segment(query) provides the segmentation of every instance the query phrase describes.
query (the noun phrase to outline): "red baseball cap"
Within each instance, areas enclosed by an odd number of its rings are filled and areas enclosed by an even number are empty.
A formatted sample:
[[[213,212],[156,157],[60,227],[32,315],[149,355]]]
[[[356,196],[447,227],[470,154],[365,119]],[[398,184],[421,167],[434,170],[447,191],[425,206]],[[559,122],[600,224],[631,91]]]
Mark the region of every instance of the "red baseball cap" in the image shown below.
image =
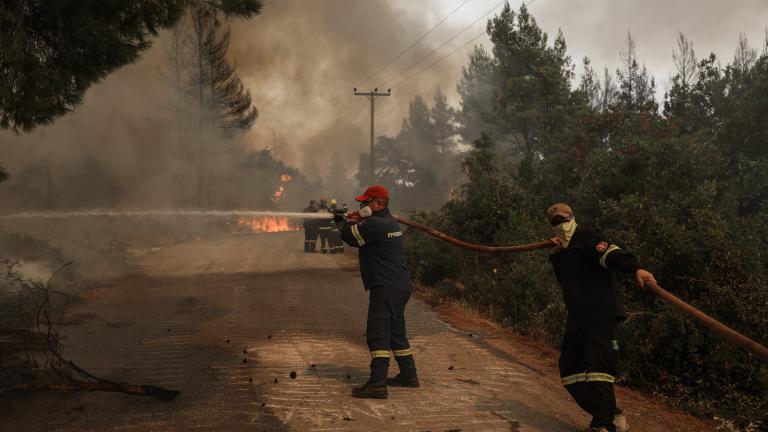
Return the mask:
[[[389,199],[389,195],[388,191],[384,186],[378,185],[374,185],[367,188],[362,194],[354,199],[359,202],[363,202],[368,201],[375,198],[380,198]]]

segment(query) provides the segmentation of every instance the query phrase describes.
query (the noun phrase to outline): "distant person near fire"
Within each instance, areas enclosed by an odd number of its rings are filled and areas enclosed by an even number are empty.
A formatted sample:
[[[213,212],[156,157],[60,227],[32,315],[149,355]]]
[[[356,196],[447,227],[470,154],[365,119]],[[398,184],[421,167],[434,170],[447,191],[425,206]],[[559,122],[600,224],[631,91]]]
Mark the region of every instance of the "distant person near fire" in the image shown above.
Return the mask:
[[[318,236],[318,220],[308,218],[303,220],[303,226],[305,235],[304,248],[305,252],[313,253],[316,252],[316,243]],[[317,202],[314,200],[310,200],[309,204],[310,205],[303,210],[304,213],[318,213]]]
[[[321,246],[321,253],[328,254],[331,247],[330,243],[332,234],[331,232],[334,224],[332,219],[322,219],[318,221],[318,227]],[[329,209],[327,198],[322,196],[319,203],[318,210],[319,213],[330,213],[330,207]]]
[[[655,282],[654,276],[640,266],[633,255],[624,251],[597,232],[577,226],[573,211],[567,204],[559,203],[551,206],[546,212],[546,216],[556,235],[552,240],[557,245],[550,250],[550,258],[556,277],[561,285],[568,314],[559,363],[561,382],[580,407],[592,416],[590,431],[599,432],[624,432],[629,430],[627,419],[617,407],[613,385],[617,374],[619,345],[617,339],[617,324],[627,318],[623,305],[614,271],[618,271],[635,275],[638,285],[644,287],[647,282]]]
[[[344,251],[343,242],[340,235],[340,231],[338,225],[334,223],[332,227],[329,239],[330,239],[330,253],[332,254],[343,253]],[[338,207],[336,199],[331,199],[329,203],[329,211],[335,214],[338,213],[346,214],[347,212],[346,205],[344,210]]]
[[[359,211],[348,215],[346,222],[340,214],[334,218],[340,225],[342,239],[349,245],[359,249],[360,271],[365,289],[369,291],[369,302],[366,332],[367,342],[371,355],[370,378],[363,386],[353,388],[352,395],[361,398],[387,399],[388,395],[388,385],[402,387],[420,387],[411,347],[406,336],[405,309],[411,293],[410,273],[406,264],[403,234],[398,223],[388,209],[389,193],[383,186],[375,185],[366,189],[364,193],[356,198],[361,207]],[[390,359],[390,349],[394,355],[400,371],[392,380],[387,378]]]

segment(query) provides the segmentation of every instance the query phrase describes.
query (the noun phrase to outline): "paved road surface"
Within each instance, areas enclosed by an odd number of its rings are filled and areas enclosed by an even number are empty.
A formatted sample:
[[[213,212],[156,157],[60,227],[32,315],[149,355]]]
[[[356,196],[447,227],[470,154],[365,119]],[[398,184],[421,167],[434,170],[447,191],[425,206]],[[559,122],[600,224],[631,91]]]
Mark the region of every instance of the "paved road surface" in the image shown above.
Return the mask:
[[[412,300],[407,313],[409,332],[423,384],[421,389],[390,389],[390,400],[360,400],[349,397],[351,387],[366,380],[369,357],[363,335],[367,298],[360,284],[355,253],[338,256],[302,254],[302,233],[278,233],[199,241],[148,251],[140,257],[141,273],[115,279],[111,284],[86,291],[82,303],[69,313],[75,322],[65,327],[65,355],[97,375],[133,383],[153,384],[181,390],[181,395],[173,402],[110,393],[30,395],[14,401],[0,413],[0,430],[61,431],[105,430],[304,431],[575,431],[589,420],[568,398],[551,368],[537,368],[511,352],[498,349],[484,339],[453,329],[422,303]],[[635,431],[698,430],[659,419],[637,419]],[[298,378],[288,377],[293,370]]]

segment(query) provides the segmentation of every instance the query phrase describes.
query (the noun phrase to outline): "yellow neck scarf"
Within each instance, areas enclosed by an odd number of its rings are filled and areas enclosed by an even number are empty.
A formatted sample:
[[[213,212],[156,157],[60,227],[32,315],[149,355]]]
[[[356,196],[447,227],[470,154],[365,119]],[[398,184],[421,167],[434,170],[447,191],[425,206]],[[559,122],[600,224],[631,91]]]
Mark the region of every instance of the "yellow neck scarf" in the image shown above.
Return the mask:
[[[570,220],[562,223],[554,227],[553,228],[555,235],[560,239],[563,248],[567,248],[577,226],[575,219]]]

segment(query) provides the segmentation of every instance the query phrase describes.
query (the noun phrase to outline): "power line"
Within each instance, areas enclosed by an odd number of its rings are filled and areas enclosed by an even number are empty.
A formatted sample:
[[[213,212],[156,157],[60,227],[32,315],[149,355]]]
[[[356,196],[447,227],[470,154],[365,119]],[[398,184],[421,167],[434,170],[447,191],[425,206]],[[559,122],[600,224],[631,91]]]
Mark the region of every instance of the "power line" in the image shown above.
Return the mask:
[[[363,81],[356,85],[355,87],[360,87],[369,81],[374,77],[391,65],[400,58],[408,51],[420,42],[425,38],[463,6],[471,0],[465,0],[455,8],[447,15],[428,31],[384,65],[376,71]]]
[[[496,5],[483,15],[439,46],[428,54],[399,73],[387,80],[382,86],[383,87],[397,78],[405,74],[406,72],[433,55],[436,52],[445,46],[454,39],[466,31],[480,21],[486,17],[500,6],[508,1],[504,0]],[[395,85],[408,81],[414,77],[427,70],[454,54],[461,49],[484,34],[484,32],[470,40],[447,55],[434,62],[425,68],[405,79],[397,81]],[[529,6],[537,0],[532,0],[524,5]]]
[[[485,34],[485,30],[479,34],[466,42],[449,53],[432,63],[428,66],[413,74],[393,84],[393,88],[394,87],[401,84],[406,82],[417,76],[436,65],[457,52]]]
[[[483,19],[502,5],[508,1],[504,0],[495,5],[488,11],[459,32],[454,35],[442,44],[420,59],[392,77],[387,80],[384,85],[403,75],[408,71],[428,58]],[[433,31],[459,9],[470,0],[465,0],[425,34],[390,61],[360,84],[363,84],[385,69]],[[486,32],[484,31],[474,37],[444,56],[435,61],[426,67],[411,75],[406,78],[397,81],[395,85],[403,84],[440,63],[457,52],[482,36]],[[352,97],[352,96],[351,94],[334,126],[334,133]],[[355,121],[364,108],[364,107],[362,107],[355,116]],[[537,0],[531,0],[524,5],[529,6]]]
[[[375,180],[374,145],[375,138],[374,125],[375,101],[380,98],[392,95],[390,89],[386,93],[382,92],[378,92],[378,89],[374,89],[374,91],[365,93],[366,92],[358,92],[355,87],[354,96],[363,96],[370,101],[370,145],[369,164],[370,180],[372,184]]]
[[[355,87],[360,87],[369,81],[404,55],[408,51],[415,46],[430,34],[462,7],[471,0],[464,0],[447,15],[420,37],[397,55],[384,65]],[[332,138],[334,136],[342,118],[348,107],[351,100],[354,95],[350,95],[343,107],[337,119],[334,123],[331,133]]]
[[[388,79],[381,87],[386,87],[388,83],[403,75],[408,71],[430,57],[436,52],[444,47],[453,40],[468,30],[499,7],[507,2],[507,0],[503,0],[497,4],[487,12],[478,18],[459,32],[454,35],[439,46],[431,51],[431,52],[395,75]]]

